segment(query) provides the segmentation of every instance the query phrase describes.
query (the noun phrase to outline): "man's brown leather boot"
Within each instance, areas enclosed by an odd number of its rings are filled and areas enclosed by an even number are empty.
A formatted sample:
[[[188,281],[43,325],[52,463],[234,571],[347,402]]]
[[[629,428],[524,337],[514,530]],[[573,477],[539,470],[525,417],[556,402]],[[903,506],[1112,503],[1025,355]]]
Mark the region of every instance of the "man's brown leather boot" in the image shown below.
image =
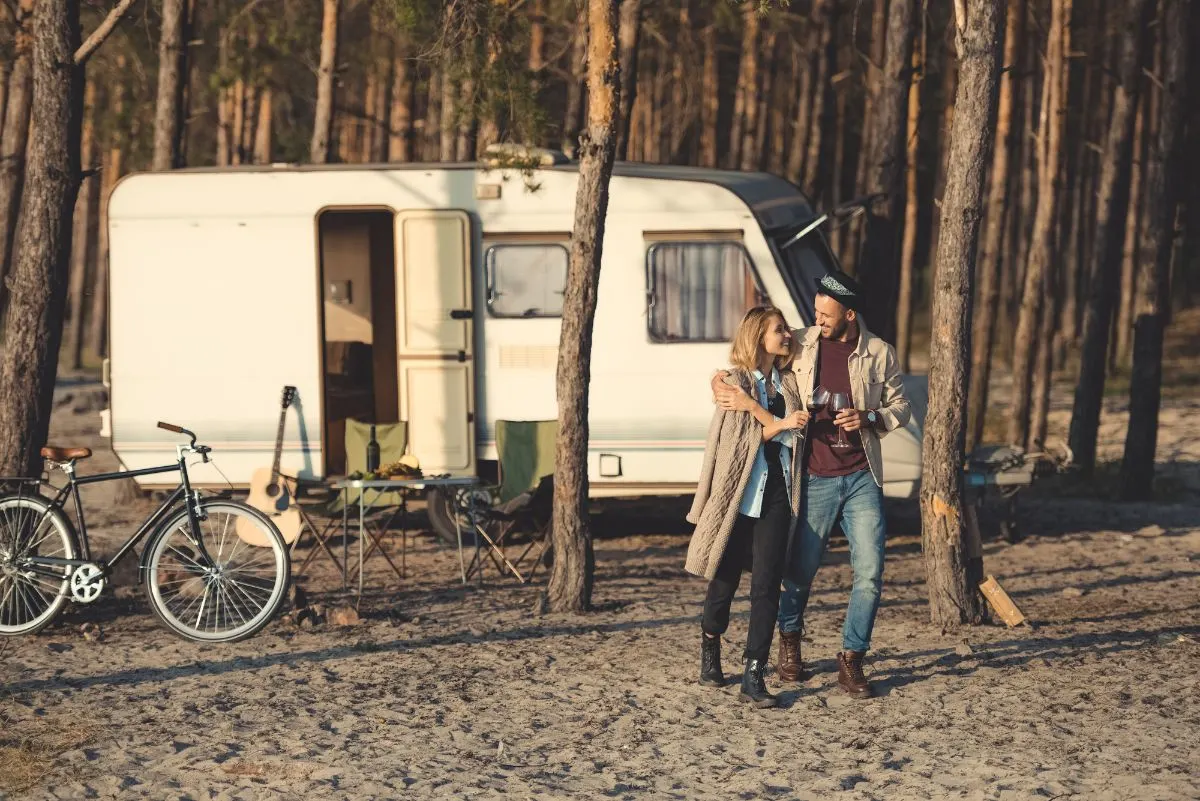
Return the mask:
[[[838,684],[846,693],[856,698],[867,698],[873,696],[873,688],[867,680],[862,669],[862,663],[866,652],[838,652]]]
[[[777,668],[780,681],[787,682],[800,682],[804,677],[803,665],[801,655],[801,631],[787,633],[780,632],[779,639]]]

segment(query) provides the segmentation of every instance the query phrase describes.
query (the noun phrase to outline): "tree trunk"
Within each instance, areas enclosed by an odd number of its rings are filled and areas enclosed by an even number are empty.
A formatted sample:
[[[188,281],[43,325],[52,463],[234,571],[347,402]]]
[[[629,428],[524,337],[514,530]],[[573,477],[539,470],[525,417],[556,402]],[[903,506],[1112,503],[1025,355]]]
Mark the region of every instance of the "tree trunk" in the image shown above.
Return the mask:
[[[982,549],[967,525],[962,500],[967,388],[969,384],[972,282],[981,219],[987,161],[991,150],[1001,47],[1002,10],[991,0],[965,0],[955,5],[958,13],[956,41],[961,68],[955,103],[956,122],[950,148],[937,253],[936,285],[933,297],[929,382],[929,403],[924,430],[921,492],[922,544],[925,557],[931,623],[943,629],[986,620],[987,608],[977,588],[983,578]]]
[[[763,56],[761,85],[757,93],[756,125],[751,139],[751,132],[747,131],[747,139],[751,142],[749,154],[743,152],[743,162],[745,170],[759,170],[763,168],[766,136],[771,116],[772,105],[771,101],[774,90],[775,73],[777,69],[775,54],[778,37],[777,32],[772,30],[764,37],[762,51]]]
[[[233,112],[231,134],[231,141],[232,163],[237,166],[246,162],[245,140],[246,118],[246,84],[243,77],[238,77],[234,84],[232,94],[232,108]]]
[[[643,0],[622,0],[620,6],[619,40],[620,50],[619,60],[621,71],[620,120],[619,119],[616,160],[626,160],[627,156],[633,108],[636,98],[637,76],[637,64]]]
[[[389,142],[388,124],[389,120],[388,100],[391,86],[391,71],[394,60],[390,52],[385,52],[376,59],[374,73],[376,78],[372,100],[373,114],[370,119],[371,131],[370,162],[381,163],[386,161]]]
[[[80,45],[79,0],[39,0],[34,11],[32,55],[32,113],[38,124],[29,142],[24,212],[16,243],[11,282],[11,297],[4,329],[6,347],[0,361],[0,475],[39,475],[42,464],[39,452],[47,437],[62,333],[62,318],[66,299],[71,245],[71,216],[80,179],[80,148],[83,84],[82,67],[74,64],[74,54]]]
[[[14,58],[8,85],[8,92],[2,138],[0,138],[0,322],[4,317],[8,293],[7,279],[13,262],[13,242],[21,206],[25,180],[27,144],[30,130],[32,99],[32,36],[31,31],[34,0],[21,0],[14,36]]]
[[[760,24],[756,3],[749,3],[744,5],[742,45],[727,163],[730,168],[737,169],[743,162],[742,153],[748,135],[752,141],[757,105],[758,35]]]
[[[152,170],[168,170],[180,166],[180,137],[184,80],[187,75],[185,33],[187,25],[185,0],[163,0],[162,9],[163,18],[159,48],[159,60]]]
[[[982,441],[986,417],[993,344],[1000,296],[1001,246],[1009,215],[1009,158],[1015,144],[1013,122],[1016,72],[1021,62],[1021,47],[1025,34],[1026,0],[1013,0],[1008,7],[1004,44],[1004,71],[1001,77],[1000,90],[986,225],[978,269],[979,295],[980,303],[975,315],[972,333],[972,359],[968,406],[970,425],[967,441],[967,451],[972,450]]]
[[[869,160],[865,188],[867,193],[886,193],[888,197],[870,217],[857,276],[866,293],[864,319],[871,330],[885,340],[894,342],[896,334],[895,316],[900,226],[903,218],[905,166],[904,139],[911,67],[911,56],[915,27],[914,0],[891,0],[888,7],[886,54],[876,96],[872,105]]]
[[[704,54],[703,59],[701,95],[700,146],[699,165],[706,167],[718,167],[718,136],[719,94],[720,86],[718,68],[716,22],[711,22],[702,32]]]
[[[563,127],[563,150],[569,155],[575,152],[578,142],[585,106],[584,102],[586,61],[588,56],[588,17],[586,8],[581,8],[572,35],[573,41],[570,72],[568,76],[566,109]]]
[[[392,91],[390,109],[390,139],[388,149],[388,160],[395,162],[408,162],[413,160],[412,147],[412,125],[414,94],[414,84],[410,74],[409,63],[403,52],[398,48],[394,59],[392,79]]]
[[[668,140],[665,148],[664,161],[668,163],[681,163],[682,149],[692,118],[690,105],[688,101],[690,84],[688,72],[691,57],[689,40],[691,29],[690,10],[691,0],[680,0],[678,19],[678,32],[679,40],[672,58],[672,72],[671,76],[672,94],[670,105],[671,113]],[[622,93],[622,106],[626,102]]]
[[[553,519],[554,560],[548,590],[550,608],[560,612],[585,610],[590,607],[594,568],[594,556],[588,513],[587,451],[589,438],[588,407],[592,335],[608,199],[608,186],[614,160],[620,90],[616,40],[617,0],[589,0],[588,73],[589,100],[587,126],[580,141],[580,162],[569,267],[565,290],[557,375],[557,390],[560,424],[557,437]]]
[[[1148,123],[1153,114],[1151,97],[1154,93],[1153,88],[1141,94],[1138,113],[1136,118],[1129,183],[1129,190],[1121,259],[1121,274],[1116,302],[1116,311],[1113,326],[1113,342],[1109,357],[1109,368],[1114,370],[1127,363],[1132,336],[1133,309],[1135,297],[1134,275],[1137,270],[1136,262],[1139,256],[1139,237],[1143,211],[1143,185],[1144,167],[1149,155],[1149,140],[1153,134]]]
[[[1091,249],[1092,278],[1084,311],[1079,377],[1075,393],[1068,443],[1076,463],[1087,476],[1094,469],[1098,429],[1104,389],[1109,330],[1120,265],[1121,244],[1128,198],[1133,126],[1138,102],[1141,62],[1142,35],[1151,5],[1150,0],[1126,0],[1118,67],[1119,84],[1115,91],[1101,171],[1096,213],[1095,235]]]
[[[815,0],[806,26],[796,78],[799,85],[794,118],[792,141],[784,169],[785,177],[794,182],[801,182],[803,173],[813,115],[815,95],[818,84],[818,75],[822,62],[820,44],[822,31],[825,21],[825,0]]]
[[[819,48],[815,57],[817,66],[813,79],[813,97],[811,113],[807,121],[808,131],[802,185],[813,202],[830,201],[832,194],[824,179],[831,171],[822,156],[828,148],[824,138],[824,131],[831,126],[833,105],[831,101],[832,79],[837,70],[837,45],[835,37],[837,22],[837,5],[831,0],[815,0],[813,9],[812,24],[818,27]]]
[[[531,72],[536,74],[542,70],[545,64],[544,56],[545,48],[545,31],[546,15],[545,0],[534,0],[530,21],[530,45],[528,67]]]
[[[1187,82],[1188,48],[1197,44],[1188,40],[1189,14],[1195,14],[1188,0],[1163,0],[1162,24],[1159,28],[1163,58],[1157,132],[1145,170],[1146,212],[1142,236],[1137,285],[1138,297],[1134,335],[1132,379],[1130,383],[1130,416],[1121,471],[1121,495],[1127,500],[1151,500],[1161,395],[1163,340],[1166,317],[1169,313],[1170,268],[1177,201],[1181,193],[1182,150]]]
[[[262,165],[273,163],[273,127],[274,123],[273,92],[271,87],[267,85],[262,88],[259,94],[259,107],[255,129],[254,152],[254,163]]]
[[[1064,65],[1064,32],[1069,23],[1069,0],[1053,0],[1051,22],[1048,39],[1040,132],[1039,189],[1028,263],[1025,273],[1021,305],[1013,351],[1013,396],[1008,429],[1008,441],[1016,447],[1029,448],[1030,419],[1038,335],[1042,327],[1042,315],[1046,276],[1054,256],[1054,225],[1056,220],[1060,157],[1062,148],[1062,110],[1064,106],[1062,72]]]
[[[91,175],[82,182],[75,206],[72,239],[72,247],[65,337],[68,368],[75,370],[82,368],[82,357],[84,322],[84,294],[90,254],[90,235],[98,191],[99,179],[96,175]],[[80,149],[82,170],[87,171],[94,169],[95,147],[95,126],[96,82],[88,79],[84,96],[84,114]]]
[[[455,161],[457,124],[460,111],[458,103],[457,84],[453,77],[453,71],[447,62],[441,72],[442,77],[441,90],[441,122],[439,160],[443,162]]]
[[[1062,298],[1061,285],[1063,241],[1064,197],[1070,198],[1063,190],[1063,150],[1058,152],[1059,166],[1051,179],[1050,185],[1055,195],[1055,210],[1050,238],[1053,256],[1046,261],[1041,321],[1037,338],[1037,353],[1033,371],[1029,442],[1027,448],[1043,450],[1047,432],[1050,397],[1053,379],[1055,334]],[[1062,36],[1062,65],[1058,72],[1060,96],[1057,110],[1060,147],[1065,147],[1063,133],[1066,129],[1067,99],[1069,92],[1069,64],[1066,59],[1071,51],[1071,22],[1074,0],[1066,0]]]
[[[441,70],[435,66],[431,70],[428,85],[427,99],[423,133],[422,157],[424,161],[435,162],[439,160],[441,151],[440,142],[441,137],[442,101],[442,86],[443,78]]]
[[[337,63],[340,0],[323,0],[323,16],[319,66],[317,82],[317,95],[314,116],[314,123],[310,149],[310,160],[317,164],[328,163],[330,155],[330,141],[333,133],[334,113],[335,75]]]
[[[473,77],[468,76],[462,81],[460,99],[456,105],[456,109],[458,118],[456,128],[454,160],[460,162],[471,160],[473,152],[473,132],[475,117],[475,90],[476,83]]]
[[[918,201],[918,168],[921,78],[919,78],[922,68],[920,47],[914,46],[912,55],[913,75],[909,92],[906,140],[906,192],[904,230],[902,240],[897,311],[897,354],[902,373],[910,373],[910,362],[913,314],[913,294],[919,206]]]
[[[110,132],[109,152],[103,161],[100,177],[100,192],[95,270],[92,283],[90,319],[87,347],[100,360],[107,355],[108,313],[109,234],[108,207],[110,195],[122,173],[125,135],[120,129]],[[124,110],[126,88],[118,83],[114,88],[115,95],[111,101],[115,115],[120,118]],[[116,60],[119,72],[125,68],[125,55],[119,53]]]
[[[12,61],[7,58],[0,62],[0,139],[2,139],[3,133],[3,121],[7,108],[8,86],[13,67]]]

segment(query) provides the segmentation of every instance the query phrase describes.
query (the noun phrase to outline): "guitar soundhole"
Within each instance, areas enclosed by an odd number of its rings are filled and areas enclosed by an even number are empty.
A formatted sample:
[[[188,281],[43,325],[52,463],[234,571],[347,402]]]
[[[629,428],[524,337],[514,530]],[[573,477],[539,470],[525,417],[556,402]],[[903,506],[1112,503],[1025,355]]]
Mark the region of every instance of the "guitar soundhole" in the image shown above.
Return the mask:
[[[274,483],[267,485],[266,490],[265,490],[268,497],[274,498],[279,494],[280,488],[278,484]]]

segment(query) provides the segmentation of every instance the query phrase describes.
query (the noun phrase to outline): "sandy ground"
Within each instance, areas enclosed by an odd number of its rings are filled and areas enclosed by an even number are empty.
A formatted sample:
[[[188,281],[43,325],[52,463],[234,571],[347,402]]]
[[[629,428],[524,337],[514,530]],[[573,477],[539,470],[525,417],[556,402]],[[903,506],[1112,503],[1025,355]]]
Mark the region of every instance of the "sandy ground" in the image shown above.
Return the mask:
[[[992,536],[986,544],[986,564],[1033,622],[1016,630],[994,625],[945,634],[928,626],[917,523],[910,508],[893,509],[885,588],[869,670],[881,697],[853,702],[837,690],[834,661],[850,578],[844,542],[836,542],[817,581],[805,651],[817,674],[803,685],[782,686],[783,709],[761,712],[738,702],[736,685],[713,691],[695,684],[702,583],[681,573],[688,532],[679,501],[603,506],[598,516],[596,612],[583,616],[536,614],[541,578],[528,588],[490,575],[482,588],[459,585],[456,553],[418,534],[409,551],[409,579],[398,587],[375,562],[356,627],[300,627],[285,618],[246,643],[208,648],[178,639],[156,623],[139,591],[126,589],[97,606],[71,610],[44,634],[0,643],[0,795],[16,798],[199,798],[592,797],[931,799],[1200,799],[1200,695],[1195,670],[1200,654],[1200,427],[1200,404],[1175,400],[1164,413],[1161,455],[1170,502],[1123,506],[1099,499],[1103,491],[1050,481],[1026,494],[1019,519],[1028,539],[1014,546]],[[60,387],[53,439],[99,446],[88,385]],[[107,551],[144,509],[115,501],[109,488],[88,490],[97,551]],[[749,606],[742,595],[726,643],[726,672],[736,670]],[[1103,455],[1120,454],[1124,415],[1116,402],[1105,412]],[[316,601],[335,603],[337,579],[324,566],[304,581]],[[101,453],[86,470],[110,468],[113,457]],[[103,639],[83,637],[82,623],[99,625]],[[1060,402],[1051,428],[1062,431],[1067,415]]]

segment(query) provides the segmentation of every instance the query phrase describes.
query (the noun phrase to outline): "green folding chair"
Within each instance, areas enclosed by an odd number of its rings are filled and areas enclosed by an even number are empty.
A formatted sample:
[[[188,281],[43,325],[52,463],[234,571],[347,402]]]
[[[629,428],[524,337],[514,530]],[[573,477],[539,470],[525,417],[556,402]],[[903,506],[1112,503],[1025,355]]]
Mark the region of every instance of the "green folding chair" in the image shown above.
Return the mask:
[[[402,491],[391,491],[347,489],[336,493],[324,503],[300,506],[301,514],[315,541],[314,546],[294,574],[300,575],[311,561],[322,552],[331,559],[345,578],[347,569],[330,548],[330,542],[336,534],[334,530],[340,523],[343,528],[343,547],[347,533],[347,519],[352,514],[356,515],[360,496],[366,494],[365,500],[370,506],[364,526],[371,542],[363,558],[364,562],[378,550],[399,578],[406,575],[407,536],[402,536],[401,566],[397,567],[382,544],[382,538],[397,516],[407,512],[407,494]],[[346,469],[348,474],[366,471],[366,451],[372,425],[348,417],[345,428]],[[396,461],[407,451],[408,425],[403,422],[375,424],[376,440],[380,447],[380,465]],[[316,522],[315,517],[323,518],[324,526]]]
[[[529,582],[541,562],[552,513],[554,460],[558,421],[508,421],[497,421],[496,436],[501,482],[490,489],[496,501],[490,507],[474,503],[465,514],[477,534],[489,547],[477,552],[468,569],[468,577],[478,571],[481,577],[484,564],[482,554],[486,554],[501,575],[508,569],[521,583]],[[514,562],[506,557],[505,548],[510,538],[517,533],[529,533],[530,541]],[[520,567],[536,548],[529,576],[522,575]],[[480,498],[480,493],[470,493],[467,500]]]

